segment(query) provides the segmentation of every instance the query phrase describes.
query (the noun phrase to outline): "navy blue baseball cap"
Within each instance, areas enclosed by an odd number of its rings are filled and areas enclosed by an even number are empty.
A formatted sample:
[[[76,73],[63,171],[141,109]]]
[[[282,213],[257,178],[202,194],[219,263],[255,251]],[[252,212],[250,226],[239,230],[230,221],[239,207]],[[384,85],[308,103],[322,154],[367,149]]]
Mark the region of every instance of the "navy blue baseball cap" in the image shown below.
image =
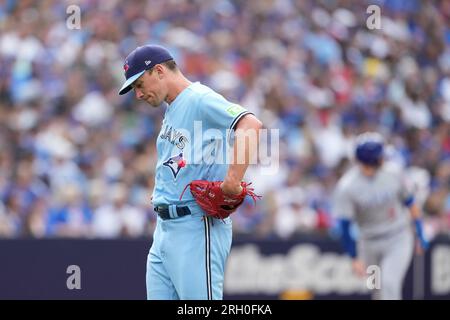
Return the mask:
[[[119,95],[122,95],[126,93],[131,90],[131,85],[146,71],[150,69],[157,64],[162,63],[169,60],[173,60],[173,58],[166,48],[161,46],[153,45],[146,45],[137,48],[129,54],[125,60],[124,68],[126,80],[125,82],[119,91]]]
[[[376,166],[380,165],[384,154],[384,144],[383,137],[379,134],[375,132],[368,132],[364,133],[357,137],[357,140],[355,154],[357,159],[364,164],[371,166]]]

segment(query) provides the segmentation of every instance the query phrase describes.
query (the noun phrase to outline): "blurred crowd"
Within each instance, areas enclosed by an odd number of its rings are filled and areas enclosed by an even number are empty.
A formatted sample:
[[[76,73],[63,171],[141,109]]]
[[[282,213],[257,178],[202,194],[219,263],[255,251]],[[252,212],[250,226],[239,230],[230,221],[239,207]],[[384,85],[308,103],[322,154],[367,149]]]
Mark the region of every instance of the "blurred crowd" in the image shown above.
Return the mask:
[[[156,161],[155,143],[165,108],[153,108],[136,100],[133,94],[118,96],[118,90],[123,80],[123,58],[137,46],[150,43],[164,45],[172,52],[183,73],[191,80],[202,82],[255,113],[268,129],[280,129],[280,165],[276,175],[262,174],[261,167],[251,166],[246,177],[263,197],[256,207],[250,200],[233,217],[235,235],[243,234],[266,238],[275,237],[288,238],[300,234],[333,234],[332,194],[337,180],[352,163],[352,147],[355,136],[364,131],[379,131],[386,137],[388,160],[404,168],[412,179],[425,214],[426,232],[431,235],[450,232],[450,1],[392,0],[388,1],[246,0],[194,0],[108,1],[4,0],[0,5],[0,237],[99,237],[103,238],[152,236],[156,218],[150,201]],[[367,27],[367,6],[374,3],[381,8],[381,28],[372,30]],[[80,29],[69,29],[67,7],[74,3],[81,9]]]

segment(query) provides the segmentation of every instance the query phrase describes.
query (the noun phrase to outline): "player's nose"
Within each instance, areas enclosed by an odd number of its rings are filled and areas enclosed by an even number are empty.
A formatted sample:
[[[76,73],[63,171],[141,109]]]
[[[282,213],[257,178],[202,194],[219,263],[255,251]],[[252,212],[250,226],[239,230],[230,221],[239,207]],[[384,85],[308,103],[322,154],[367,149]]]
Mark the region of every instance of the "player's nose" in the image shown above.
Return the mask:
[[[135,94],[137,99],[139,99],[139,100],[143,98],[144,94],[143,94],[142,90],[141,90],[137,88],[135,88]]]

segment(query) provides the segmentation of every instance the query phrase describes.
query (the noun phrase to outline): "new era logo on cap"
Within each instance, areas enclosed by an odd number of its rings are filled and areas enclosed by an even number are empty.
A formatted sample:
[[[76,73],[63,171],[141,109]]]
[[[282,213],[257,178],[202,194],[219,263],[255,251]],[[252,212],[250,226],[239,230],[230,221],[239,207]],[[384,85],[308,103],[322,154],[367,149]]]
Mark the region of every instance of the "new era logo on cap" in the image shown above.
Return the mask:
[[[173,58],[166,48],[161,46],[153,45],[148,45],[137,48],[127,56],[124,66],[126,80],[119,92],[119,95],[122,95],[126,93],[131,90],[131,86],[145,71],[150,69],[157,64],[159,64],[169,60],[173,60]]]

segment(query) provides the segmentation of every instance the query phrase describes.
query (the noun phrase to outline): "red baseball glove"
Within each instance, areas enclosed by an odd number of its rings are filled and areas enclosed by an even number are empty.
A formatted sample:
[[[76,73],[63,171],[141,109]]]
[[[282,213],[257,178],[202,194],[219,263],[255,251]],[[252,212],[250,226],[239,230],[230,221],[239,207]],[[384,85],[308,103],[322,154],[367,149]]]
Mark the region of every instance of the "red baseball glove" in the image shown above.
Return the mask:
[[[241,182],[242,192],[236,195],[228,195],[224,194],[220,186],[223,181],[194,180],[186,186],[181,195],[180,200],[188,187],[190,187],[191,193],[198,204],[208,216],[223,219],[227,218],[231,214],[242,204],[247,195],[251,196],[256,205],[256,199],[262,198],[254,193],[254,189],[248,187],[252,183]]]

